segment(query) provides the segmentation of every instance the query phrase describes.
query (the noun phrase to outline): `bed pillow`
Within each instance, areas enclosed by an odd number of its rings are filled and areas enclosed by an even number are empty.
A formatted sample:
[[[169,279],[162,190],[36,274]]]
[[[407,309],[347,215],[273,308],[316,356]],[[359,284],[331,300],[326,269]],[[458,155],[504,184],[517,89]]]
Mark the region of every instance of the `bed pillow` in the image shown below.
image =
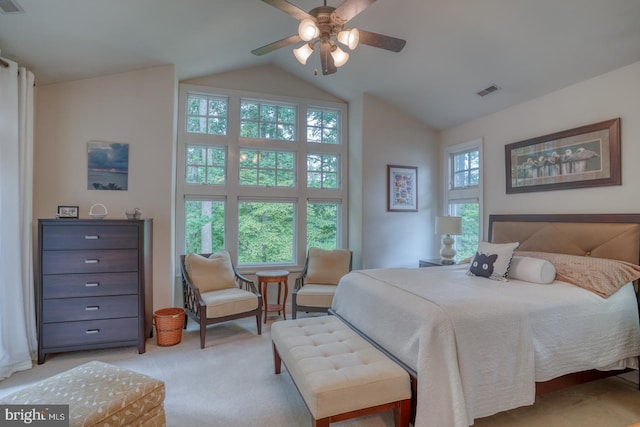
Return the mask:
[[[477,249],[476,253],[471,262],[467,274],[475,276],[485,277],[489,279],[507,281],[508,279],[509,269],[514,251],[518,246],[519,242],[501,244],[497,244],[481,241]]]
[[[513,255],[509,272],[509,278],[540,284],[550,284],[555,280],[556,272],[554,265],[550,262],[544,259],[530,257],[518,256]]]
[[[519,252],[515,255],[545,259],[552,263],[556,270],[556,279],[588,290],[604,298],[608,298],[624,285],[640,278],[640,266],[623,261],[586,256],[571,255],[541,252]]]

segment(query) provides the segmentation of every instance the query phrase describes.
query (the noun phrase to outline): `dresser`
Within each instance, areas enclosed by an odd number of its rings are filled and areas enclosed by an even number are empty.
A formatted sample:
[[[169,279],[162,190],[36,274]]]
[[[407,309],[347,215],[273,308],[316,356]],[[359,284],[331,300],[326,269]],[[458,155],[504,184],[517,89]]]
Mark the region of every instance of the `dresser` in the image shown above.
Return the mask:
[[[145,353],[145,342],[152,332],[152,315],[151,250],[152,220],[116,220],[40,219],[38,223],[39,251],[39,277],[37,289],[38,339],[38,364],[44,363],[46,354],[50,353],[136,345],[139,353]]]

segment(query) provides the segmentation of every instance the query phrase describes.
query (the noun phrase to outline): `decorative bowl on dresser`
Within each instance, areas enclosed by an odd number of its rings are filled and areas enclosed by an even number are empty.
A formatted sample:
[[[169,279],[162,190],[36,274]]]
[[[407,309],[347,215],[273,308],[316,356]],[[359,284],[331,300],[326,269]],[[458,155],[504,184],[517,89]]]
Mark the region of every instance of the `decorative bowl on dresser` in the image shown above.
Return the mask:
[[[40,219],[38,223],[39,229],[39,273],[37,291],[38,335],[38,364],[44,363],[46,354],[70,351],[127,346],[137,346],[139,354],[145,353],[145,339],[152,336],[152,315],[151,248],[152,220],[98,220],[94,219],[80,220]]]

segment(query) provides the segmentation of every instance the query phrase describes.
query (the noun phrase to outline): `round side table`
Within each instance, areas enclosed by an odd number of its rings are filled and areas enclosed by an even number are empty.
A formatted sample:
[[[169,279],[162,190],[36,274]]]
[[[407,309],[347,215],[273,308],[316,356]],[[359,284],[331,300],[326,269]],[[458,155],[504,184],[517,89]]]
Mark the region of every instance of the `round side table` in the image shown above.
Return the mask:
[[[278,312],[278,314],[282,313],[284,320],[286,320],[286,314],[285,307],[288,291],[288,279],[289,271],[283,270],[275,270],[273,271],[259,271],[255,273],[258,281],[258,286],[263,297],[264,303],[264,323],[266,323],[268,312]],[[276,304],[268,304],[267,289],[269,283],[278,283],[278,295]],[[280,301],[282,294],[282,287],[284,284],[284,294],[282,302],[281,304]]]

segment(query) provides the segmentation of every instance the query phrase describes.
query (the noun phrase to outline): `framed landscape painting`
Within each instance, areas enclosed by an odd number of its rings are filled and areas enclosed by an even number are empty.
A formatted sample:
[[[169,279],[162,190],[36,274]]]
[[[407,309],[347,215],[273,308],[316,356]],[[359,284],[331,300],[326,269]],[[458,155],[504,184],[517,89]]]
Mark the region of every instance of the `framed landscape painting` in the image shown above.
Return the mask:
[[[615,185],[621,185],[620,118],[601,122],[505,145],[506,179],[506,194]]]
[[[87,176],[87,190],[107,190],[128,191],[129,153],[129,144],[108,142],[90,141],[87,145],[87,157],[88,161]]]
[[[417,167],[405,166],[387,165],[387,188],[388,192],[387,203],[387,211],[397,211],[414,212],[418,210],[417,181]]]

